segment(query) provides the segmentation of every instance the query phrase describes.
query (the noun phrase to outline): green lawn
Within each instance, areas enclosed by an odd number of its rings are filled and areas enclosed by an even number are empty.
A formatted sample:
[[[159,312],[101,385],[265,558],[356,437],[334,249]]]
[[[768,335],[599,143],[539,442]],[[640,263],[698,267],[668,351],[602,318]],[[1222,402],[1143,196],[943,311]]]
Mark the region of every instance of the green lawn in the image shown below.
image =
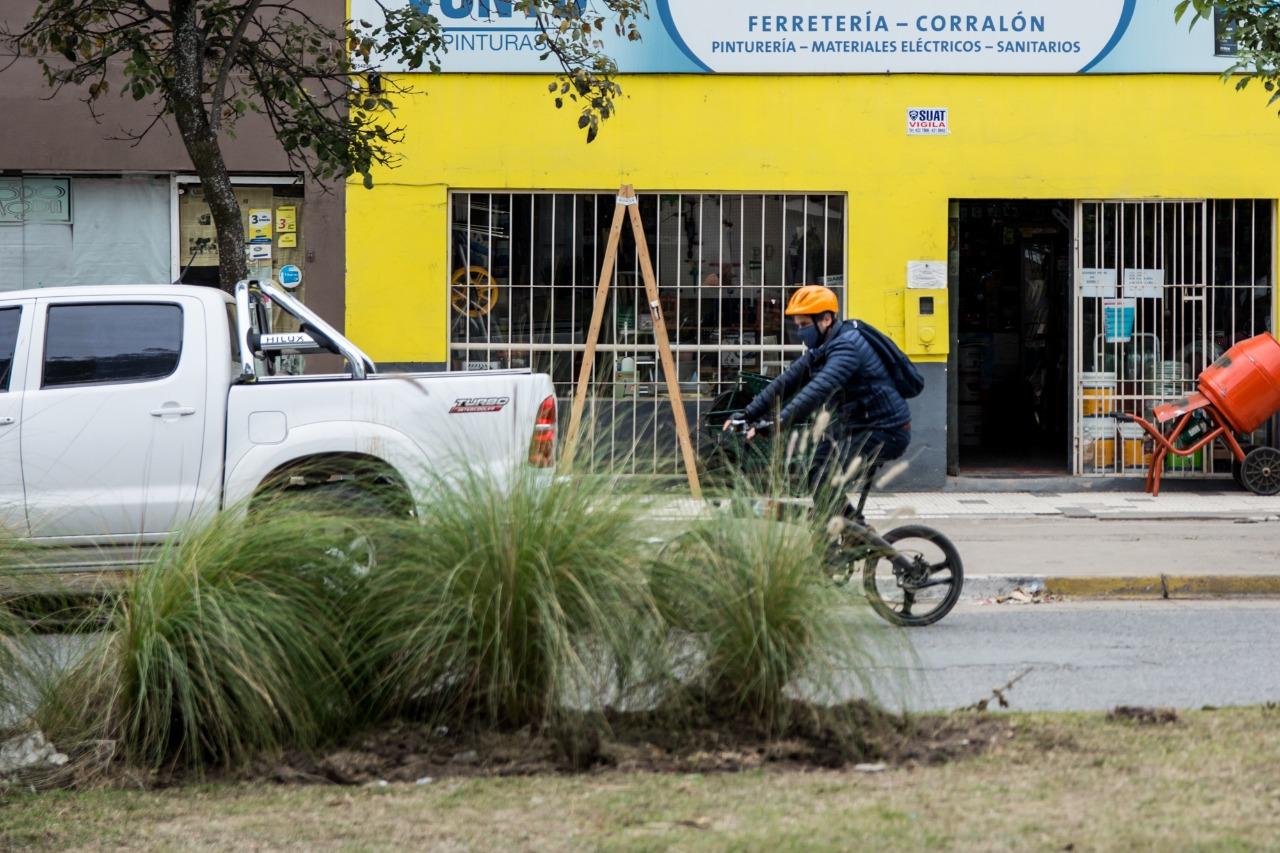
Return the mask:
[[[117,790],[9,795],[0,808],[0,847],[74,848],[496,849],[898,849],[1253,849],[1280,845],[1280,712],[1265,708],[1185,713],[1177,724],[1144,726],[1108,720],[1102,715],[1012,715],[1013,728],[982,755],[939,766],[890,768],[885,772],[767,770],[718,775],[600,773],[586,776],[438,779],[429,784],[368,787],[203,786],[148,792]]]

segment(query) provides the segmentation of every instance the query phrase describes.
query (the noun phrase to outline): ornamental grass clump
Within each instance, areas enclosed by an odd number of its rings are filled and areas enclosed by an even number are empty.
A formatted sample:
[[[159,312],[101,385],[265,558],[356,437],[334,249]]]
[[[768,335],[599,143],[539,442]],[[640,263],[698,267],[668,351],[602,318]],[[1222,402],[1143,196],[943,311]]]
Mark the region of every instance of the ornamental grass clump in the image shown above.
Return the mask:
[[[826,540],[810,526],[752,517],[730,516],[704,521],[666,547],[653,572],[653,590],[661,613],[681,641],[676,645],[683,650],[677,669],[685,674],[686,696],[714,713],[746,719],[769,734],[785,731],[798,704],[827,702],[856,688],[862,696],[871,693],[867,674],[889,644],[890,628],[877,622],[864,600],[833,584],[822,570]]]
[[[641,503],[620,478],[563,475],[552,480],[524,471],[501,477],[471,469],[452,477],[429,475],[431,496],[414,523],[398,524],[379,540],[378,566],[363,582],[348,635],[361,705],[374,715],[420,714],[450,725],[476,724],[505,727],[549,724],[566,709],[593,710],[627,695],[656,666],[650,657],[656,617],[647,592],[646,562],[652,549],[644,543],[638,517]]]
[[[121,595],[104,607],[100,637],[41,704],[35,720],[55,743],[95,738],[111,738],[130,759],[150,768],[233,766],[288,747],[306,748],[341,733],[351,711],[343,677],[347,663],[342,639],[343,604],[351,586],[344,577],[350,570],[339,548],[352,539],[348,521],[322,518],[277,504],[272,511],[245,519],[234,514],[221,515],[165,547],[157,560],[138,569]]]
[[[684,699],[711,712],[743,718],[769,734],[784,732],[797,709],[829,705],[843,698],[874,696],[869,672],[887,658],[898,659],[903,649],[898,633],[877,619],[863,596],[832,575],[832,551],[847,497],[861,487],[870,465],[859,454],[829,465],[821,475],[818,502],[807,499],[816,489],[809,476],[816,448],[831,420],[821,412],[814,424],[761,447],[727,468],[728,487],[719,509],[670,541],[662,550],[651,572],[652,595],[681,655],[674,669],[684,675]],[[857,549],[842,552],[856,561]]]

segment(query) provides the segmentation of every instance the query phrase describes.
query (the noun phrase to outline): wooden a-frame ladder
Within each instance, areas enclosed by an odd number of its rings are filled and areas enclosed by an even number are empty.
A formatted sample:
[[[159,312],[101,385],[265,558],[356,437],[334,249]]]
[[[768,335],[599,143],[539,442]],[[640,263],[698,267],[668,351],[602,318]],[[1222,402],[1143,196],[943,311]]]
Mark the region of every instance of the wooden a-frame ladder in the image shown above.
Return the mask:
[[[622,186],[618,195],[595,297],[591,319],[574,397],[561,465],[563,470],[572,465],[580,433],[588,386],[590,382],[606,304],[610,287],[625,215],[629,216],[654,329],[654,335],[670,400],[681,452],[691,492],[694,498],[701,498],[701,490],[689,427],[680,391],[677,373],[659,300],[659,294],[634,188],[628,184]]]

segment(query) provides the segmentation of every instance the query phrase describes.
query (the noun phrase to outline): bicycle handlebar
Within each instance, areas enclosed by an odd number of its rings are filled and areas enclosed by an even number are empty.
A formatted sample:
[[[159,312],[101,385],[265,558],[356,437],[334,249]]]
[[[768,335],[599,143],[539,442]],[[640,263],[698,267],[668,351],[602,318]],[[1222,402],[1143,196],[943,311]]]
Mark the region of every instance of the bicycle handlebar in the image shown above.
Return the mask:
[[[729,418],[726,422],[728,426],[725,431],[736,434],[744,434],[754,428],[759,433],[766,431],[773,426],[773,421],[766,419],[762,419],[754,422],[750,422],[745,419],[735,415]]]

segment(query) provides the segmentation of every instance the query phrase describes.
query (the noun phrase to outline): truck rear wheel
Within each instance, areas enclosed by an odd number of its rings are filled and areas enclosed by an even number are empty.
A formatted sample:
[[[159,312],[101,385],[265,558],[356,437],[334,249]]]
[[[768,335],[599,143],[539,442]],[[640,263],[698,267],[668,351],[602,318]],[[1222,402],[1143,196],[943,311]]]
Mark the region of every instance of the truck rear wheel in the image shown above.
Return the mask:
[[[316,533],[333,541],[327,551],[342,571],[356,577],[363,577],[376,568],[378,561],[378,528],[371,521],[410,517],[411,501],[392,484],[363,482],[354,480],[337,480],[288,490],[283,493],[293,509],[316,516]]]

